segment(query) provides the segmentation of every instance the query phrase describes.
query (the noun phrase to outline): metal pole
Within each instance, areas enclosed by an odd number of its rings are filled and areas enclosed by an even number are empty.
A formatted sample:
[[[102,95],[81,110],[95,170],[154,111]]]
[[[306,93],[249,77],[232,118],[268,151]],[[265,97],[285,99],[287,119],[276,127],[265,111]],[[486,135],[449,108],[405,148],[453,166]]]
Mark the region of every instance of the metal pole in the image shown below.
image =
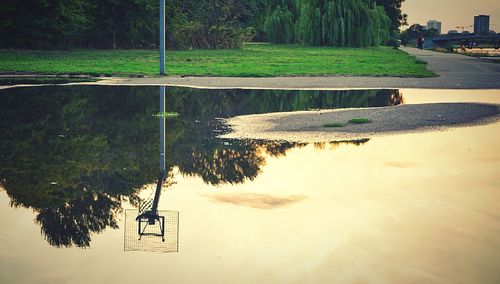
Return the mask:
[[[166,105],[166,87],[164,86],[160,86],[160,140],[160,171],[163,175],[163,179],[166,170],[165,163],[165,142],[166,138],[165,136],[166,132],[165,123],[166,117],[165,119]]]
[[[160,52],[160,75],[165,75],[165,0],[160,0]]]

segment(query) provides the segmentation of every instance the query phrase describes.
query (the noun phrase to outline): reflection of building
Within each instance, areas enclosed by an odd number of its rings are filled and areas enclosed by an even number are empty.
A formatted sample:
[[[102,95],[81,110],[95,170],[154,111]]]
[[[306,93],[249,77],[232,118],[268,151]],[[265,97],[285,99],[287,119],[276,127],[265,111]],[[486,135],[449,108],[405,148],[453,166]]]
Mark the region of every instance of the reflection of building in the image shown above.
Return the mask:
[[[490,17],[491,16],[485,15],[474,16],[474,34],[487,34],[489,33]]]
[[[440,33],[441,35],[441,22],[440,22],[436,20],[429,20],[427,23],[427,27],[426,27],[428,30],[433,29],[437,30],[439,35]]]

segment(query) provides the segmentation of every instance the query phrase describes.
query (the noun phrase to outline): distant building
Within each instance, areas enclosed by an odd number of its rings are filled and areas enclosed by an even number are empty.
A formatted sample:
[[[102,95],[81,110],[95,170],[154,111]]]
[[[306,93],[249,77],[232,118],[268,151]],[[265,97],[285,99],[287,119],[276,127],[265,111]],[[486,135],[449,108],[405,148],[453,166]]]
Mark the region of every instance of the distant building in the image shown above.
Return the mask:
[[[488,15],[480,15],[474,17],[474,34],[488,34],[489,32],[490,20],[490,16]]]
[[[428,30],[433,29],[437,30],[439,35],[440,33],[441,35],[441,22],[440,22],[436,20],[429,20],[427,23],[427,27],[426,27]]]
[[[456,30],[449,30],[448,33],[449,35],[458,34],[458,31]]]

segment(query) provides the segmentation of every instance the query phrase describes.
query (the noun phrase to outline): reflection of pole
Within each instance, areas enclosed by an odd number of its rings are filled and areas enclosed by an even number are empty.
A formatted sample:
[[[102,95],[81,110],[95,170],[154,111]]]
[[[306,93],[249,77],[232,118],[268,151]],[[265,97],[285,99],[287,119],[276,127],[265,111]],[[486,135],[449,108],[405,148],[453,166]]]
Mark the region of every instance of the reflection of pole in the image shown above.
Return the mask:
[[[164,175],[166,170],[165,161],[165,142],[166,136],[165,138],[166,132],[165,122],[166,104],[165,100],[166,98],[166,87],[164,86],[160,86],[160,119],[160,169],[161,175]]]
[[[166,133],[165,121],[166,121],[165,115],[166,109],[166,86],[160,86],[160,99],[159,97],[160,105],[160,117],[159,115],[160,121],[160,171],[158,179],[157,187],[154,198],[151,212],[157,216],[157,209],[160,197],[162,184],[165,179],[166,175],[165,155]]]
[[[160,75],[165,75],[165,0],[160,0],[160,52]]]
[[[165,241],[164,237],[165,229],[165,220],[164,216],[158,216],[158,206],[160,198],[162,185],[164,181],[166,176],[165,155],[165,143],[166,138],[165,134],[166,130],[165,126],[166,92],[166,86],[160,86],[160,95],[159,99],[160,103],[160,113],[159,117],[160,121],[160,171],[158,179],[157,186],[155,193],[154,199],[152,203],[151,209],[144,212],[140,214],[135,218],[138,223],[138,227],[139,241],[142,237],[142,236],[147,234],[146,229],[147,225],[154,225],[157,220],[160,226],[162,241]],[[142,228],[142,221],[147,221],[147,224]]]

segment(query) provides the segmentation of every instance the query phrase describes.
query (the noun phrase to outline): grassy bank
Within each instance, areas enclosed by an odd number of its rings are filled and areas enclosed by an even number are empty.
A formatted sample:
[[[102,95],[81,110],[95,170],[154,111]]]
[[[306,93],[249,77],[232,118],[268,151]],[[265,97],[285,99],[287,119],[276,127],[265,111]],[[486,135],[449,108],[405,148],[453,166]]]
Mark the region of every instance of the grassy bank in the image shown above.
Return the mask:
[[[306,75],[354,75],[421,77],[427,77],[435,75],[426,68],[425,64],[419,64],[415,58],[401,51],[387,47],[355,49],[351,48],[305,47],[293,45],[248,44],[242,50],[198,50],[167,52],[167,71],[169,75],[228,76],[244,76],[260,77]],[[32,51],[0,50],[0,73],[78,74],[99,75],[121,75],[125,76],[134,74],[157,75],[159,56],[157,51],[143,50],[83,50],[61,51]]]

